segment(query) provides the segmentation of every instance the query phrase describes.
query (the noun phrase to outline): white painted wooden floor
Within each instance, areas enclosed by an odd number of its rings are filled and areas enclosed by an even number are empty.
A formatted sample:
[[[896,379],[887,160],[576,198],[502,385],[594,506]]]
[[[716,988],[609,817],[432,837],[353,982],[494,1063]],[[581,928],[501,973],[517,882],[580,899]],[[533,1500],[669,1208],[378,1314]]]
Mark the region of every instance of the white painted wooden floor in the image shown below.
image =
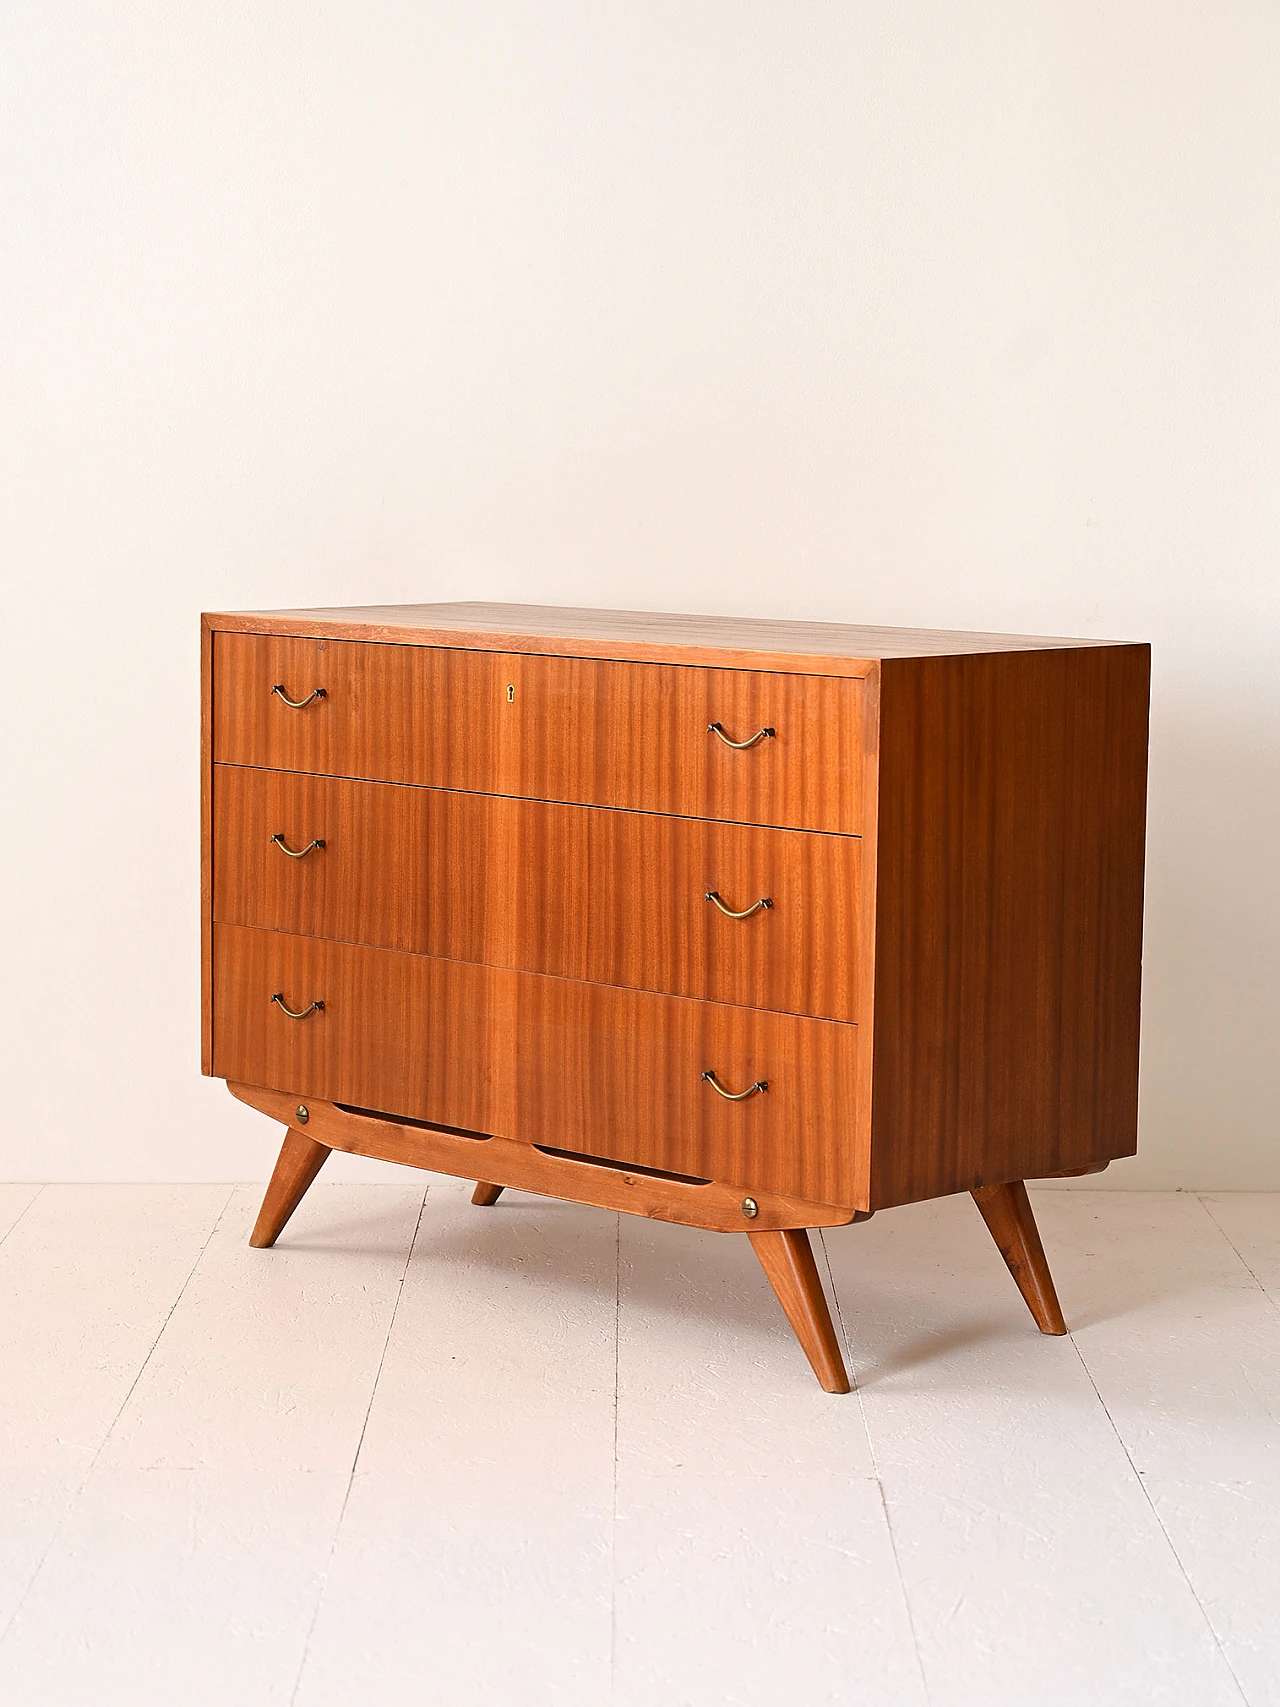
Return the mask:
[[[472,1209],[463,1186],[404,1175],[403,1185],[315,1185],[273,1253],[246,1246],[261,1187],[0,1186],[0,1701],[7,1707],[501,1704],[505,1707],[803,1707],[828,1702],[870,1707],[1086,1707],[1154,1703],[1280,1705],[1280,1196],[1041,1192],[1035,1204],[1073,1337],[1039,1337],[967,1197],[887,1213],[823,1240],[858,1392],[841,1400],[819,1392],[744,1239],[685,1231],[508,1193],[494,1210]]]

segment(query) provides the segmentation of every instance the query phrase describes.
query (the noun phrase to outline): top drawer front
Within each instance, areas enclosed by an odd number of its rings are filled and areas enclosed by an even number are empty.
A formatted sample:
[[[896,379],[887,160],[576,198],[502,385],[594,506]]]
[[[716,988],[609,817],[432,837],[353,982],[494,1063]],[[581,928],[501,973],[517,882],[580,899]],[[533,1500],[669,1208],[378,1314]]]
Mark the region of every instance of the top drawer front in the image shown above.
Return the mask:
[[[218,632],[214,641],[214,760],[222,762],[311,773],[440,786],[480,792],[499,792],[503,737],[500,715],[506,693],[500,654]]]
[[[843,833],[860,831],[864,683],[849,679],[221,633],[214,646],[214,757],[222,762]]]

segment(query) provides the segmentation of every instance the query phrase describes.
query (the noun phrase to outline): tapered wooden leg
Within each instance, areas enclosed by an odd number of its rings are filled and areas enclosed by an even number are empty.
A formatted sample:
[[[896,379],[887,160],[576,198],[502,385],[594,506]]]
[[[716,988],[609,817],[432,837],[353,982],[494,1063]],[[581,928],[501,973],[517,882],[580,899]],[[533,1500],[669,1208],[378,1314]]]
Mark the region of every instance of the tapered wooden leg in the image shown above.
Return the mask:
[[[807,1230],[801,1229],[749,1233],[750,1241],[823,1390],[834,1394],[849,1393],[850,1385],[814,1258]]]
[[[471,1200],[474,1205],[484,1207],[491,1206],[496,1203],[504,1188],[499,1185],[494,1185],[482,1181],[477,1183]]]
[[[328,1147],[313,1140],[297,1128],[290,1127],[287,1132],[250,1238],[250,1245],[255,1248],[267,1248],[272,1246],[331,1152]]]
[[[971,1194],[1040,1331],[1050,1335],[1064,1335],[1067,1331],[1024,1183],[1019,1182],[975,1189]]]

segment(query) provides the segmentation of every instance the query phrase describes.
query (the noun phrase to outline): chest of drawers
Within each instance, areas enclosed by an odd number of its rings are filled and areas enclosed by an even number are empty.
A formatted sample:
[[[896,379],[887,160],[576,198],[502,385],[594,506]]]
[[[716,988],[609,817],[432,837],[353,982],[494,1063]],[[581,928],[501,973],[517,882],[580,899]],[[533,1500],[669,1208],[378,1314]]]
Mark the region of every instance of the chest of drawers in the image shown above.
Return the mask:
[[[288,1129],[252,1240],[271,1246],[331,1150],[346,1150],[480,1180],[474,1201],[491,1206],[506,1185],[749,1237],[821,1383],[833,1392],[848,1386],[807,1234],[910,1201],[970,1190],[1042,1331],[1065,1332],[1022,1181],[1097,1170],[1135,1150],[1149,649],[1136,645],[481,604],[211,615],[203,618],[203,1068]]]

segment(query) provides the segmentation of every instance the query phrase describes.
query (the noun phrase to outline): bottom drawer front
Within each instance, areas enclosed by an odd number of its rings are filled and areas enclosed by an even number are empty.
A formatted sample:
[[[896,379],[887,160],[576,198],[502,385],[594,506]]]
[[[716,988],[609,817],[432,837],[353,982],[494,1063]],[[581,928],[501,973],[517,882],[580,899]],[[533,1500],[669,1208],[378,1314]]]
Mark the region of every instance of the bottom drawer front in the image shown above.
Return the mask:
[[[218,1077],[696,1177],[713,1178],[838,1204],[859,1204],[866,1149],[856,1129],[857,1026],[628,990],[234,926],[217,926],[214,947],[214,1072]],[[703,1075],[709,1071],[730,1094],[767,1081],[767,1090],[729,1101]]]
[[[245,927],[214,926],[214,1075],[226,1079],[489,1133],[498,1131],[504,1113],[505,1069],[486,1040],[512,1036],[515,991],[509,976],[479,966],[399,952],[370,949]],[[324,1007],[293,1020],[317,1001]]]

